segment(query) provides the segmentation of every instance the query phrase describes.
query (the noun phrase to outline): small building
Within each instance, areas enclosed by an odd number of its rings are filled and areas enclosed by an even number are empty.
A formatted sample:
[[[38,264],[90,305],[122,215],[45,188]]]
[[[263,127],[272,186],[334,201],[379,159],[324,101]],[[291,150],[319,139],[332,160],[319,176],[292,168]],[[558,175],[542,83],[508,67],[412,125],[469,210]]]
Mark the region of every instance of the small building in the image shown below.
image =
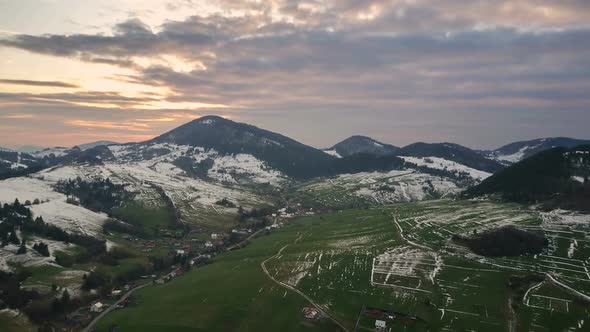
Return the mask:
[[[221,237],[220,234],[214,233],[211,234],[211,239],[215,240],[220,238]]]
[[[179,249],[177,251],[176,249],[176,254],[179,255],[185,255],[185,250]]]
[[[309,307],[304,307],[302,311],[305,318],[308,319],[317,319],[319,316],[319,310],[315,308]]]
[[[120,296],[122,293],[122,291],[117,289],[113,290],[112,289],[111,296],[116,297]]]
[[[386,328],[386,322],[382,320],[376,320],[375,323],[375,327],[378,331],[385,330]]]
[[[207,248],[209,248],[213,247],[213,243],[211,241],[207,241],[205,244],[206,249]]]
[[[100,303],[102,302],[97,302],[93,304],[92,304],[90,308],[91,313],[92,312],[99,313],[103,311],[104,309],[104,304]]]

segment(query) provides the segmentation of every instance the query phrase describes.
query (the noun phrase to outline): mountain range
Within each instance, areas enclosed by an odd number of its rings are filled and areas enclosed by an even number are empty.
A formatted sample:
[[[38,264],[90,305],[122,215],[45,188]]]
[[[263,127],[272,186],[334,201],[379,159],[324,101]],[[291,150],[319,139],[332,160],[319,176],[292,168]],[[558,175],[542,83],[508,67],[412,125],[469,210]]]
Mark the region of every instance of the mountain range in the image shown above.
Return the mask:
[[[248,155],[261,162],[262,167],[279,172],[285,176],[297,179],[304,179],[348,173],[397,170],[409,167],[439,174],[467,174],[471,177],[480,180],[534,154],[556,146],[569,148],[589,141],[566,138],[546,138],[512,143],[491,151],[479,151],[452,143],[424,143],[420,142],[401,147],[380,142],[369,137],[357,135],[349,137],[328,149],[322,150],[303,144],[280,134],[216,116],[206,116],[187,123],[146,142],[132,143],[122,145],[109,141],[102,141],[80,145],[72,148],[61,147],[49,148],[31,153],[16,152],[6,149],[0,150],[0,177],[5,178],[34,172],[40,169],[69,162],[84,162],[99,163],[116,157],[106,146],[118,146],[137,147],[138,152],[165,155],[166,151],[147,147],[164,144],[197,147],[206,151],[213,151],[221,156],[234,155]],[[212,163],[198,158],[189,159],[184,156],[176,156],[171,162],[190,174],[207,173]],[[135,153],[135,160],[148,157]]]
[[[395,153],[399,148],[392,145],[379,142],[369,137],[358,135],[354,135],[336,144],[332,147],[325,150],[326,153],[334,155],[338,157],[345,157],[360,153],[378,155],[386,155]]]
[[[220,277],[242,272],[246,263],[261,276],[280,279],[295,290],[299,281],[311,276],[298,277],[303,270],[322,276],[316,289],[327,290],[326,277],[345,275],[362,287],[387,287],[382,301],[391,301],[392,286],[413,287],[430,286],[447,279],[436,278],[439,269],[465,270],[459,281],[473,277],[473,267],[491,263],[490,269],[478,269],[478,275],[489,271],[497,279],[498,293],[512,295],[507,290],[507,273],[496,273],[511,260],[492,261],[493,256],[519,255],[515,274],[525,270],[563,280],[572,290],[584,274],[587,251],[582,240],[590,221],[584,212],[590,212],[590,145],[551,147],[579,143],[572,139],[543,139],[517,143],[492,151],[478,151],[453,143],[414,143],[400,148],[363,136],[354,136],[323,151],[276,133],[211,115],[187,123],[148,141],[121,144],[106,141],[70,147],[55,147],[27,153],[0,148],[0,273],[22,266],[29,268],[34,277],[49,279],[42,284],[31,284],[37,290],[48,289],[41,299],[51,311],[59,303],[49,285],[61,283],[68,275],[67,294],[92,294],[102,301],[126,285],[141,283],[172,296],[186,302],[186,290],[171,290],[160,283],[190,280],[189,290],[206,270],[220,273],[207,283],[215,294],[232,288],[237,280],[256,279],[227,277],[229,283],[219,284]],[[306,250],[286,258],[285,274],[265,269],[265,262],[278,262],[286,245]],[[243,284],[241,289],[260,297],[261,285]],[[18,309],[35,318],[37,306],[22,304]],[[540,280],[534,279],[517,291],[539,287]],[[413,275],[393,270],[401,261]],[[13,300],[12,293],[0,292],[0,301]],[[47,276],[45,265],[62,272]],[[284,300],[285,294],[280,288],[272,297]],[[558,264],[545,260],[559,252]],[[356,303],[350,315],[350,324],[356,319]],[[158,297],[152,300],[157,311],[161,308]],[[292,314],[301,319],[299,303]],[[430,271],[413,268],[416,261]],[[153,274],[162,282],[144,280]],[[390,272],[395,274],[394,282],[387,285]],[[453,286],[459,300],[462,288]],[[147,298],[142,292],[141,309]],[[301,265],[292,265],[297,256]],[[512,153],[514,163],[505,158]],[[203,296],[193,296],[200,304]],[[28,296],[30,283],[22,296]],[[436,306],[433,317],[440,317]],[[473,307],[469,300],[465,311]],[[223,265],[228,256],[232,263]]]
[[[525,141],[521,141],[508,144],[492,151],[483,151],[482,153],[505,164],[509,164],[517,162],[542,151],[557,147],[571,148],[577,146],[590,144],[590,140],[585,140],[562,137],[555,137],[553,138],[543,138]]]

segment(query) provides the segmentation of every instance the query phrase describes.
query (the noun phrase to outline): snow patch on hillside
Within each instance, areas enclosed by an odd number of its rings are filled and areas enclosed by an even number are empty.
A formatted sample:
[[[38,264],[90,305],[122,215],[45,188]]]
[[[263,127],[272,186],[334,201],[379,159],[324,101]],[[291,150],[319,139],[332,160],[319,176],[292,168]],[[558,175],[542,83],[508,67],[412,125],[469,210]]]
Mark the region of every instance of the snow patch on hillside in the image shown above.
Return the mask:
[[[512,154],[501,155],[497,155],[496,154],[495,159],[502,161],[506,161],[511,163],[515,163],[523,159],[525,153],[529,148],[527,145],[516,152]]]
[[[35,157],[40,158],[48,157],[53,154],[56,157],[60,157],[64,156],[70,152],[71,152],[71,148],[61,147],[52,147],[54,148],[49,148],[39,151],[33,153],[31,154]]]
[[[586,226],[590,225],[590,214],[581,214],[574,211],[570,211],[561,209],[556,209],[549,212],[541,212],[540,214],[542,221],[542,226],[549,228],[556,226],[574,226]]]
[[[214,159],[214,165],[208,172],[209,177],[222,181],[237,183],[235,176],[248,177],[258,183],[266,183],[277,184],[284,179],[280,172],[274,170],[266,166],[265,163],[251,155],[245,154],[236,154],[238,155],[224,156],[220,156]]]
[[[473,179],[481,181],[493,174],[489,173],[475,169],[469,167],[456,162],[436,157],[414,157],[400,156],[404,161],[429,168],[434,169],[444,170],[461,174],[466,174]]]
[[[195,147],[187,145],[179,145],[168,143],[156,143],[158,144],[124,145],[108,146],[115,157],[117,163],[131,163],[161,170],[172,176],[182,176],[184,172],[178,168],[171,166],[179,158],[187,158],[196,164],[208,159],[214,162],[213,167],[208,171],[208,175],[211,179],[226,183],[239,184],[243,181],[249,182],[278,184],[285,178],[281,173],[269,167],[262,161],[251,155],[245,154],[224,155],[212,149],[206,150],[201,147]],[[266,144],[274,144],[273,141],[267,140]]]
[[[51,186],[47,183],[39,179],[24,177],[18,177],[0,181],[0,202],[5,203],[12,203],[17,198],[22,204],[27,200],[33,201],[36,199],[43,201],[58,199],[63,195],[52,190]]]
[[[66,196],[53,190],[51,186],[53,182],[36,178],[20,177],[0,181],[0,202],[5,203],[12,203],[17,198],[22,204],[27,200],[31,202],[38,198],[42,203],[30,206],[34,217],[42,216],[45,222],[56,225],[69,232],[75,232],[94,235],[100,233],[102,226],[107,219],[106,215],[93,212],[82,207],[69,204],[66,203]]]
[[[336,157],[338,158],[342,158],[342,156],[334,149],[330,150],[323,150],[325,153]]]
[[[76,245],[70,244],[66,244],[62,242],[33,237],[28,240],[26,245],[27,249],[26,253],[18,255],[17,252],[20,246],[18,245],[10,244],[4,247],[0,247],[0,270],[4,271],[8,271],[12,270],[9,263],[22,265],[26,267],[50,265],[51,266],[58,266],[55,262],[55,252],[70,249]],[[48,257],[42,256],[33,249],[33,245],[40,242],[47,244],[51,255]]]
[[[572,176],[572,178],[571,176],[572,180],[576,181],[580,183],[584,183],[584,178],[580,176]]]
[[[387,203],[413,201],[420,201],[435,196],[445,196],[458,193],[461,189],[452,181],[448,179],[412,171],[391,171],[386,173],[372,172],[368,172],[352,174],[345,174],[337,177],[333,184],[345,187],[349,187],[357,196],[374,201],[380,204]]]
[[[82,207],[66,203],[64,194],[60,199],[55,199],[45,203],[30,206],[34,217],[41,216],[46,223],[55,225],[65,230],[65,231],[90,235],[95,235],[101,232],[103,224],[108,218],[107,214],[100,213],[96,213]]]

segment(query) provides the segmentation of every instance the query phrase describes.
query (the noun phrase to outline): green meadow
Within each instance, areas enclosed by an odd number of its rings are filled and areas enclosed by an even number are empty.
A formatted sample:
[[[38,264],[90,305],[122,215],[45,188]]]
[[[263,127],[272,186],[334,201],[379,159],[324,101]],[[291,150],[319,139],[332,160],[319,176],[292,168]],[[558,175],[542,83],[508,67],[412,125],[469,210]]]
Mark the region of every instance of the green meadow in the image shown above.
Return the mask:
[[[296,288],[349,330],[353,330],[362,308],[371,307],[396,312],[396,317],[386,323],[395,330],[416,331],[474,330],[481,331],[537,331],[575,329],[582,323],[579,318],[588,316],[590,306],[577,300],[570,294],[546,281],[538,285],[528,282],[514,284],[511,280],[522,280],[548,272],[554,273],[564,282],[571,286],[588,285],[574,270],[560,270],[559,264],[548,264],[542,258],[524,257],[509,259],[489,259],[474,255],[450,241],[450,234],[468,234],[509,224],[527,228],[541,227],[541,220],[538,215],[518,205],[465,201],[440,200],[428,202],[397,204],[367,209],[356,209],[295,219],[281,229],[255,239],[245,248],[217,256],[212,264],[198,268],[164,285],[150,286],[136,293],[133,306],[110,313],[98,324],[98,331],[108,331],[116,325],[116,331],[331,331],[340,329],[327,318],[312,321],[304,319],[301,309],[311,305],[304,297],[284,286]],[[551,238],[552,231],[548,228],[547,233],[550,240],[549,259],[560,260],[562,236]],[[373,330],[375,318],[360,316],[358,330]],[[261,266],[262,261],[272,277],[284,284],[280,286],[265,274]]]

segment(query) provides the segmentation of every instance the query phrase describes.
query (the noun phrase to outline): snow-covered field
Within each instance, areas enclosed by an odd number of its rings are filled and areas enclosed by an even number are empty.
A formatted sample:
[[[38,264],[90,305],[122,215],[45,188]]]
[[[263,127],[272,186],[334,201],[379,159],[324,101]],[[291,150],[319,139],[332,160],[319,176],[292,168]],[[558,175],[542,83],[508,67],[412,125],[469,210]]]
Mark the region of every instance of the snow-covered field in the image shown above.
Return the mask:
[[[503,154],[505,155],[500,154],[492,156],[492,158],[497,160],[511,163],[515,163],[523,159],[525,154],[527,150],[531,148],[532,147],[525,146],[517,151],[517,152],[510,154]]]
[[[465,166],[456,162],[447,160],[442,158],[434,157],[414,157],[400,156],[404,161],[429,168],[433,169],[444,170],[455,173],[460,174],[465,174],[477,181],[481,181],[488,177],[492,175],[492,174]]]
[[[66,204],[64,195],[53,191],[52,186],[58,181],[79,178],[86,180],[98,178],[110,178],[113,182],[126,185],[127,190],[137,193],[136,199],[148,204],[160,198],[156,187],[163,189],[181,211],[182,218],[189,223],[192,218],[203,219],[213,213],[236,213],[223,207],[215,206],[215,202],[226,198],[238,205],[253,207],[261,204],[266,201],[240,185],[245,180],[250,183],[268,183],[279,185],[284,179],[282,174],[269,168],[251,155],[242,154],[223,156],[212,150],[167,144],[158,144],[147,146],[123,145],[113,145],[109,147],[116,159],[105,161],[101,164],[74,164],[55,167],[24,177],[0,181],[0,201],[11,202],[17,197],[20,201],[39,199],[44,203],[33,207],[34,215],[42,215],[46,222],[57,224],[67,230],[78,231],[91,234],[97,232],[106,219],[104,215],[94,213],[83,208]],[[208,171],[209,181],[188,176],[185,171],[172,164],[180,156],[188,157],[197,162],[210,158],[214,163]]]
[[[7,203],[12,203],[17,198],[22,204],[27,200],[33,202],[36,198],[42,201],[46,201],[61,198],[63,195],[52,190],[51,183],[35,178],[23,177],[19,177],[0,181],[0,202]]]
[[[97,234],[108,217],[103,214],[98,214],[84,208],[66,203],[66,196],[53,190],[51,186],[53,182],[38,178],[20,177],[0,181],[0,202],[12,203],[16,198],[22,203],[28,201],[32,202],[38,198],[41,204],[31,205],[30,207],[35,217],[42,216],[45,222],[56,225],[67,231],[72,231],[87,234]]]
[[[27,243],[27,250],[25,254],[17,254],[19,247],[18,245],[10,244],[4,247],[0,247],[0,270],[6,271],[11,269],[8,263],[18,264],[29,267],[32,266],[53,265],[57,266],[54,261],[55,259],[54,251],[62,251],[74,247],[74,245],[61,242],[37,238],[33,237]],[[41,241],[48,245],[50,253],[50,257],[45,257],[36,252],[32,247],[36,243],[41,242]]]
[[[234,184],[238,184],[246,180],[256,183],[269,183],[277,185],[286,178],[279,172],[270,168],[263,162],[250,155],[246,154],[223,155],[214,150],[205,150],[202,148],[185,145],[178,145],[166,143],[158,143],[160,144],[142,145],[115,145],[109,146],[109,148],[119,163],[136,163],[151,167],[158,167],[159,164],[164,163],[168,165],[162,170],[175,173],[174,175],[180,175],[184,173],[181,169],[170,167],[177,158],[183,157],[187,158],[194,163],[198,163],[208,159],[213,162],[213,166],[207,171],[208,176],[214,180],[226,182]]]
[[[430,292],[420,288],[421,282],[414,288],[397,285],[401,280],[409,278],[429,280],[433,285],[438,272],[442,269],[443,263],[442,258],[433,252],[407,246],[397,246],[377,256],[373,261],[373,265],[371,273],[371,284],[390,287],[400,287],[404,289],[422,292]]]
[[[456,194],[462,190],[456,183],[449,179],[422,173],[411,170],[406,171],[374,172],[367,172],[352,174],[345,174],[332,178],[318,180],[310,182],[300,189],[303,193],[316,195],[318,200],[328,206],[339,205],[339,203],[352,202],[356,200],[364,200],[372,203],[383,204],[387,203],[417,201],[437,197],[444,197]]]
[[[103,223],[109,218],[106,214],[100,213],[96,213],[82,207],[66,203],[65,196],[59,199],[55,199],[38,205],[32,205],[31,208],[34,216],[42,216],[45,222],[58,226],[66,231],[90,235],[100,234]]]
[[[255,182],[279,183],[283,178],[281,174],[266,167],[263,163],[248,155],[220,156],[214,151],[204,151],[203,149],[165,144],[144,147],[116,145],[110,147],[116,158],[98,165],[74,164],[50,168],[26,177],[13,178],[0,181],[0,202],[12,202],[17,198],[20,202],[39,200],[40,204],[32,205],[31,209],[35,217],[42,216],[45,222],[56,225],[68,231],[86,234],[100,234],[102,226],[107,219],[105,214],[96,213],[79,206],[67,204],[65,195],[54,191],[52,187],[57,181],[79,178],[90,180],[97,178],[109,178],[116,183],[125,184],[127,190],[138,193],[137,199],[149,204],[154,200],[160,200],[156,187],[163,189],[181,210],[181,216],[189,223],[193,217],[207,218],[208,213],[235,213],[224,208],[215,206],[215,202],[225,198],[243,207],[252,207],[265,202],[263,199],[238,186],[238,180],[233,177],[247,177]],[[188,156],[198,161],[210,158],[215,161],[209,172],[212,179],[208,181],[190,177],[172,163],[178,156]],[[228,186],[221,183],[232,184]]]
[[[260,183],[264,183],[279,184],[284,178],[281,173],[265,166],[263,162],[248,154],[236,154],[238,155],[224,156],[219,156],[214,159],[214,165],[208,172],[209,177],[224,182],[237,183],[239,182],[235,177],[237,176],[250,178],[253,182]]]

